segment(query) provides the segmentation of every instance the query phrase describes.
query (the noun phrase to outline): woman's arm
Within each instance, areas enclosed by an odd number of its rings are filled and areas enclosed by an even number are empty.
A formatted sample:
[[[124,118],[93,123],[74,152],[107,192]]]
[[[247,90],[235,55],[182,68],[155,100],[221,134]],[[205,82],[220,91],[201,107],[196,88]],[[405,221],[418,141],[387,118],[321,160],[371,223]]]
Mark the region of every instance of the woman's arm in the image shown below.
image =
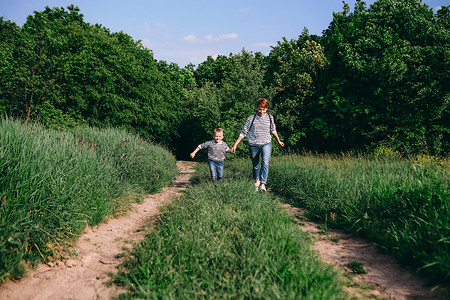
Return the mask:
[[[253,119],[257,116],[256,115],[252,115],[247,118],[247,119],[240,134],[235,143],[231,149],[231,151],[233,154],[236,150],[237,145],[238,145],[247,134],[250,129],[250,124],[253,123],[252,120]]]
[[[276,130],[275,132],[274,130],[273,135],[276,137],[277,141],[281,147],[284,147],[285,144],[281,141]]]
[[[235,143],[231,149],[231,151],[233,154],[236,150],[237,145],[239,144],[244,137],[241,135],[239,135],[239,136]]]

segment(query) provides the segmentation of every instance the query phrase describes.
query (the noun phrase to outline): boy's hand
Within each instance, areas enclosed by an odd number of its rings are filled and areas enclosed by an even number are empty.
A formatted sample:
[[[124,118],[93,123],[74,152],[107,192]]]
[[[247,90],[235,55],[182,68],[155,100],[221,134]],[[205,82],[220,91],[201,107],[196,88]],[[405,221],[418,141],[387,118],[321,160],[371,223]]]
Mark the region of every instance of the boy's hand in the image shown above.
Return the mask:
[[[191,153],[190,156],[193,160],[195,156],[195,153]]]

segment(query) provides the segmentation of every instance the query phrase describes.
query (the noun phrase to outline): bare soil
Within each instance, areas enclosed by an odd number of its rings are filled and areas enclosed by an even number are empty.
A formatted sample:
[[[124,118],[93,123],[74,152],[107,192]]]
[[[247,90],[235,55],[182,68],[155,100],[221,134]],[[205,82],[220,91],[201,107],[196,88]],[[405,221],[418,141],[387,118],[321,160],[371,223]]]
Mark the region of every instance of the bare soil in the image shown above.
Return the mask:
[[[19,280],[13,281],[9,280],[0,285],[0,299],[101,299],[111,299],[126,291],[117,286],[108,284],[111,279],[108,273],[117,271],[117,267],[125,261],[116,254],[128,252],[133,246],[144,238],[146,231],[142,229],[149,224],[154,224],[158,217],[160,207],[169,203],[179,196],[188,185],[191,175],[194,171],[192,162],[180,161],[176,163],[181,173],[171,186],[164,188],[162,193],[151,195],[141,203],[133,205],[133,209],[125,216],[111,219],[96,227],[86,229],[73,247],[67,252],[72,253],[67,259],[40,265]],[[301,228],[315,236],[314,248],[326,263],[332,264],[344,274],[350,274],[351,270],[345,266],[352,261],[361,262],[368,273],[349,276],[347,291],[354,299],[449,299],[442,289],[432,290],[425,279],[410,270],[403,268],[390,256],[379,253],[374,245],[345,233],[335,230],[325,235],[320,233],[319,224],[307,221],[301,221]],[[288,205],[284,204],[289,213],[299,216],[303,211]]]

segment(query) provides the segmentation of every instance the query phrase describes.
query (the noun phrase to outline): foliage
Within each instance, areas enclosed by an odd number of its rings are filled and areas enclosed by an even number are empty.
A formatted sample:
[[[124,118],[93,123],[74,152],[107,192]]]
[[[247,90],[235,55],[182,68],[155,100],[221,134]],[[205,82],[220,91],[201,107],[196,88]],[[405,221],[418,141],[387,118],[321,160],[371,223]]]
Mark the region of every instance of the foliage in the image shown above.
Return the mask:
[[[223,80],[228,77],[230,73],[232,68],[231,59],[224,55],[218,55],[216,59],[210,56],[196,68],[194,72],[194,76],[196,81],[200,87],[204,86],[208,81],[220,85]],[[230,52],[230,58],[232,55]]]
[[[5,63],[0,63],[1,106],[9,115],[22,116],[27,120],[38,117],[44,124],[62,128],[82,124],[120,127],[138,133],[147,138],[168,144],[173,142],[178,127],[183,83],[171,75],[171,69],[162,67],[156,62],[151,52],[123,32],[113,33],[99,25],[91,25],[84,22],[83,17],[78,8],[71,5],[66,10],[62,8],[46,9],[29,17],[21,29],[14,26],[7,22],[1,21],[2,35],[9,37],[2,42]]]
[[[152,52],[123,32],[113,33],[99,24],[93,25],[86,23],[78,7],[45,9],[30,16],[22,27],[0,17],[0,112],[29,121],[38,119],[47,126],[58,128],[70,128],[82,125],[121,128],[170,147],[179,158],[185,158],[199,143],[209,139],[213,127],[224,127],[226,141],[232,144],[239,134],[246,117],[254,112],[254,102],[263,96],[271,101],[270,113],[275,116],[278,132],[291,150],[306,150],[334,153],[345,151],[371,152],[383,146],[405,155],[421,153],[434,156],[446,156],[450,147],[449,124],[450,82],[450,8],[445,6],[435,13],[426,5],[416,0],[378,0],[367,9],[365,2],[357,0],[352,13],[348,4],[344,4],[343,11],[334,13],[332,21],[322,36],[310,35],[306,27],[296,40],[282,38],[267,56],[243,50],[237,54],[210,56],[196,68],[192,64],[182,69],[173,63],[154,60]],[[247,155],[246,143],[240,143],[236,156]]]
[[[345,5],[343,13],[335,13],[332,23],[324,33],[322,41],[330,61],[328,90],[327,95],[327,110],[334,114],[334,118],[329,124],[336,134],[335,139],[339,139],[353,149],[363,146],[377,145],[381,142],[389,142],[390,146],[404,153],[426,152],[432,154],[444,154],[449,147],[448,109],[450,96],[449,81],[449,53],[450,30],[448,18],[449,9],[445,7],[435,15],[427,5],[415,0],[378,0],[368,10],[363,1],[357,1],[354,12],[350,13],[349,7]]]
[[[296,228],[291,220],[269,194],[257,194],[251,183],[234,181],[229,181],[219,185],[201,184],[189,189],[183,196],[164,208],[157,226],[133,252],[133,259],[124,266],[123,272],[119,273],[118,281],[131,289],[130,293],[121,295],[120,299],[142,298],[149,299],[196,299],[200,298],[223,299],[343,299],[341,288],[336,275],[331,267],[324,266],[309,247],[311,242],[306,234]]]
[[[0,197],[2,201],[0,208],[0,278],[20,276],[21,261],[33,262],[41,260],[46,261],[50,256],[58,254],[64,244],[77,237],[87,225],[96,225],[124,205],[118,197],[126,198],[133,194],[155,192],[171,182],[177,171],[174,158],[168,151],[121,130],[85,128],[78,131],[64,132],[46,129],[39,125],[25,124],[9,119],[1,119],[0,124]]]
[[[247,117],[255,111],[256,100],[261,97],[270,98],[272,93],[264,84],[265,68],[262,61],[262,54],[258,53],[254,54],[242,50],[239,54],[218,58],[216,63],[211,57],[194,72],[196,78],[202,74],[208,74],[208,80],[201,86],[186,93],[186,111],[188,112],[180,129],[181,141],[178,145],[189,146],[182,148],[184,155],[190,153],[198,144],[211,138],[212,130],[217,127],[223,127],[225,140],[231,147],[241,131]],[[217,73],[216,69],[227,70],[226,75],[220,82],[209,80]],[[248,153],[244,143],[239,145],[238,155],[244,155]],[[221,68],[216,67],[221,64],[225,65]],[[219,72],[220,77],[226,72]],[[200,153],[201,158],[205,153]]]
[[[278,109],[280,124],[287,137],[287,144],[294,148],[299,148],[299,141],[305,137],[312,143],[317,135],[327,135],[327,132],[323,130],[324,123],[326,123],[325,116],[320,114],[323,90],[321,77],[328,63],[323,47],[316,41],[314,36],[310,36],[306,28],[298,40],[293,40],[289,41],[285,38],[274,47],[268,57],[269,67],[268,75],[272,75],[275,86],[276,93],[274,100]],[[304,141],[303,146],[308,146]]]

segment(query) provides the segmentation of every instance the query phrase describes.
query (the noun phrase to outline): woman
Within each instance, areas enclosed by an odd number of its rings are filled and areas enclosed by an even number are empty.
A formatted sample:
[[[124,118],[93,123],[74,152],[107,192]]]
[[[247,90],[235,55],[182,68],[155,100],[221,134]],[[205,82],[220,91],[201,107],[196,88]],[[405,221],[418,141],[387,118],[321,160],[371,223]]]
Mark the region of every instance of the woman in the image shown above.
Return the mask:
[[[273,116],[267,114],[268,104],[268,100],[263,98],[257,99],[257,114],[249,116],[245,123],[240,135],[231,149],[231,152],[235,152],[237,146],[244,137],[248,134],[249,150],[253,165],[253,177],[255,181],[255,186],[257,190],[266,191],[266,184],[268,176],[269,162],[272,150],[271,133],[275,136],[280,146],[284,147],[284,143],[280,140],[276,130],[276,128]],[[260,166],[260,156],[261,158],[261,169]]]

